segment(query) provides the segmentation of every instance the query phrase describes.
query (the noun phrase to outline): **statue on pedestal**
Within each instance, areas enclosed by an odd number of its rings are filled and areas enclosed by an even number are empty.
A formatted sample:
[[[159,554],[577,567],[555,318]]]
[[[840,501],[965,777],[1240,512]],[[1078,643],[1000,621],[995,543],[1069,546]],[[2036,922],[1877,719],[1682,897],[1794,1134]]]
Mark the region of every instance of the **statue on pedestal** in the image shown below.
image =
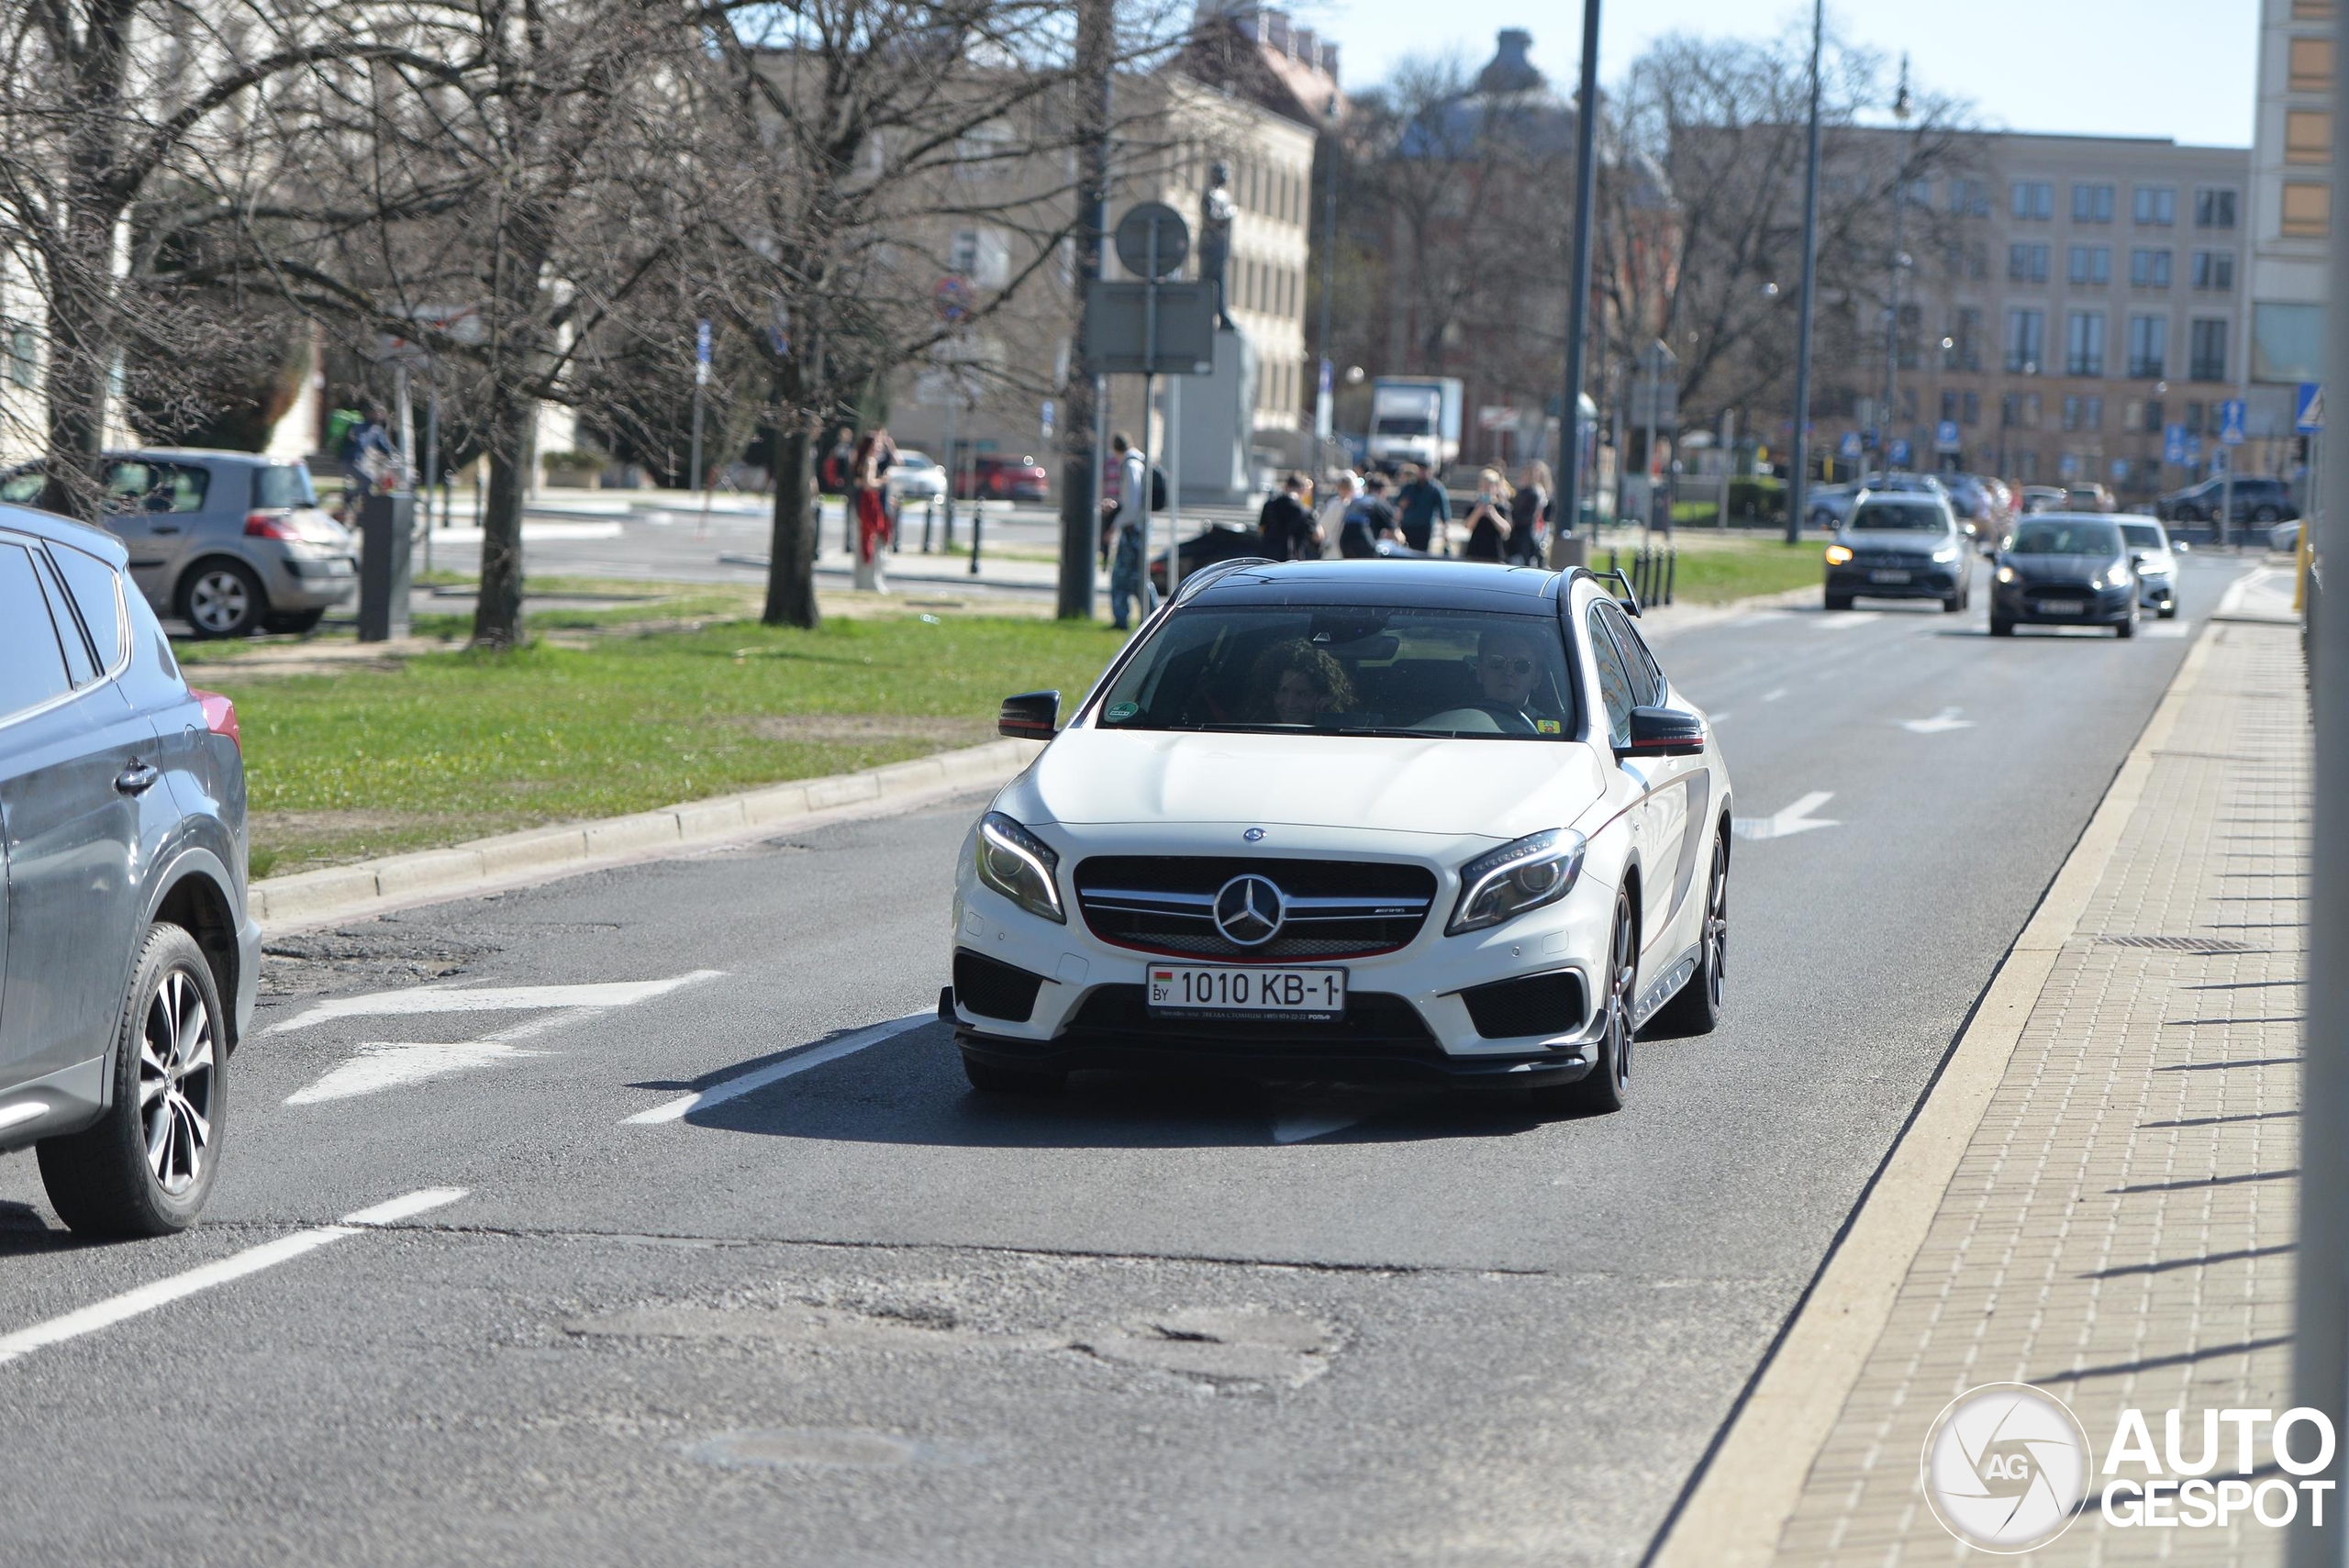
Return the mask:
[[[1201,280],[1215,285],[1216,324],[1219,330],[1238,330],[1228,311],[1226,280],[1232,227],[1237,209],[1228,189],[1230,176],[1227,165],[1219,161],[1211,165],[1208,186],[1201,199],[1197,248]]]

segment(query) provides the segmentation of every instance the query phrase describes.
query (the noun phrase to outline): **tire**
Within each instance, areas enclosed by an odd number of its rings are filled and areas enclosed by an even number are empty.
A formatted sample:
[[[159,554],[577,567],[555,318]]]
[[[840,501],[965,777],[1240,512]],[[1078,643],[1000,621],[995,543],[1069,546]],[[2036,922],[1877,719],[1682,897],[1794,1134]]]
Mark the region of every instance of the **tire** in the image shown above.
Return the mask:
[[[1628,889],[1619,894],[1610,937],[1607,992],[1600,1003],[1608,1018],[1599,1046],[1599,1056],[1588,1073],[1575,1083],[1537,1087],[1530,1092],[1536,1111],[1545,1117],[1564,1114],[1612,1114],[1626,1104],[1632,1049],[1631,1009],[1635,1000],[1637,937]]]
[[[1652,1019],[1648,1030],[1661,1037],[1682,1038],[1708,1034],[1716,1029],[1723,1018],[1726,965],[1729,851],[1726,824],[1716,835],[1707,885],[1704,927],[1700,939],[1698,965],[1683,987]]]
[[[1824,608],[1831,612],[1849,611],[1853,608],[1854,599],[1852,595],[1841,595],[1828,593],[1824,597]]]
[[[2158,618],[2165,620],[2174,619],[2178,612],[2175,601],[2163,605],[2157,611]]]
[[[1989,623],[1989,634],[1994,637],[2004,638],[2013,636],[2015,623],[2011,620],[1993,614]]]
[[[2251,521],[2258,524],[2270,525],[2281,520],[2279,510],[2272,506],[2262,506],[2254,511]]]
[[[248,636],[259,629],[270,614],[266,595],[258,577],[243,563],[222,557],[198,562],[180,582],[174,602],[176,611],[200,640]]]
[[[980,1060],[967,1051],[962,1054],[964,1073],[973,1089],[983,1094],[1047,1095],[1058,1092],[1065,1084],[1065,1074],[1062,1073],[1007,1068]]]
[[[1942,601],[1942,606],[1944,613],[1954,614],[1963,612],[1966,606],[1965,594],[1962,591],[1949,596]]]
[[[2117,624],[2115,629],[2116,639],[2132,639],[2135,634],[2138,617],[2133,611],[2129,617]]]
[[[75,1233],[91,1236],[154,1237],[184,1230],[196,1221],[217,1172],[228,1106],[223,1007],[209,964],[193,937],[180,926],[160,923],[150,927],[140,949],[114,1048],[109,1106],[102,1119],[83,1131],[39,1142],[36,1151],[46,1193],[61,1218]],[[149,1152],[160,1136],[160,1152]]]
[[[263,620],[263,629],[273,633],[302,635],[314,630],[321,622],[326,613],[323,607],[294,612],[278,612],[268,615]]]

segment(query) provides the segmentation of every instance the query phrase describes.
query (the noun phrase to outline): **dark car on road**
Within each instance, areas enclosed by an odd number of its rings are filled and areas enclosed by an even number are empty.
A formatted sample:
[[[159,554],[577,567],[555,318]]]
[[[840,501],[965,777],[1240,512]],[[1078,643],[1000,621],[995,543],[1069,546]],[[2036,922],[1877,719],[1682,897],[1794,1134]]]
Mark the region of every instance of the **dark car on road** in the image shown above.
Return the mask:
[[[127,581],[127,550],[114,537],[41,512],[0,504],[0,1152],[34,1146],[48,1197],[70,1228],[95,1235],[157,1235],[183,1229],[195,1219],[216,1174],[227,1113],[226,1062],[254,1006],[260,937],[248,908],[245,784],[235,711],[225,698],[187,686],[151,610]]]
[[[2123,531],[2114,518],[2100,514],[2053,513],[2030,516],[2019,521],[1996,557],[1990,626],[1992,636],[2010,636],[2017,624],[2109,626],[2121,638],[2133,637],[2140,612],[2140,583]]]
[[[1049,499],[1049,473],[1030,456],[1017,457],[983,453],[974,458],[971,466],[956,474],[956,493],[960,497],[1041,501]]]
[[[1861,492],[1854,501],[1850,516],[1825,553],[1824,598],[1828,610],[1849,610],[1855,597],[1934,598],[1953,614],[1968,606],[1973,559],[1944,493],[1934,491]]]
[[[127,545],[132,580],[159,616],[176,616],[199,638],[236,638],[260,631],[306,632],[332,607],[353,596],[358,580],[351,534],[319,506],[306,463],[255,454],[195,449],[156,449],[106,453],[101,521]],[[0,502],[36,505],[47,485],[42,465],[34,462],[0,476]]]
[[[2288,485],[2278,479],[2246,475],[2235,479],[2232,499],[2232,517],[2237,523],[2255,523],[2265,526],[2299,516]],[[2162,496],[2157,503],[2157,517],[2166,521],[2208,523],[2216,520],[2222,506],[2223,477],[2209,479]]]

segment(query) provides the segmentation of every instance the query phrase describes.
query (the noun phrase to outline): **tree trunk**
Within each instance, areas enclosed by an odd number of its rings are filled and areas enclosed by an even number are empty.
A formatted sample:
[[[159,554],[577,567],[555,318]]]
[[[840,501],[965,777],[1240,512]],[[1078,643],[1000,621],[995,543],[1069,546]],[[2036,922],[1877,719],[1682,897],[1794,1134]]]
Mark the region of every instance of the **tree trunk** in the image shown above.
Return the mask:
[[[103,491],[103,441],[111,344],[106,302],[78,277],[50,292],[50,348],[44,386],[48,407],[44,462],[46,481],[39,505],[46,509],[89,523],[97,522]]]
[[[768,625],[785,625],[813,629],[821,623],[813,580],[819,524],[811,457],[814,442],[808,416],[791,400],[785,400],[767,436],[774,463],[774,490],[768,590],[762,620]]]
[[[517,647],[522,639],[524,569],[520,531],[528,467],[532,458],[536,402],[504,387],[495,387],[487,437],[489,480],[481,525],[483,533],[478,596],[472,640],[474,647],[498,649]]]

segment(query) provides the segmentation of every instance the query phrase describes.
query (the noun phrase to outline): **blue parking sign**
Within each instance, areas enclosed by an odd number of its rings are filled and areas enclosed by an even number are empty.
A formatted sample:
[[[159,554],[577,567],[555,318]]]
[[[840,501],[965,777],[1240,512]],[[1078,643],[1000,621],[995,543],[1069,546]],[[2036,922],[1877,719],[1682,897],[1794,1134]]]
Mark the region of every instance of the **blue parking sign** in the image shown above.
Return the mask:
[[[2172,422],[2165,425],[2164,430],[2163,462],[2168,464],[2182,465],[2189,462],[2187,452],[2187,431],[2183,422]]]
[[[1889,453],[1889,461],[1894,467],[1905,467],[1910,460],[1910,444],[1906,439],[1897,438],[1890,443]]]
[[[2299,383],[2296,403],[2295,429],[2301,433],[2314,433],[2323,428],[2323,390],[2321,383]]]
[[[1946,453],[1955,453],[1961,450],[1962,445],[1960,428],[1956,420],[1941,420],[1936,427],[1936,450]]]
[[[2226,446],[2242,445],[2245,439],[2246,405],[2243,398],[2232,398],[2221,401],[2219,406],[2220,427],[2220,441]]]
[[[1856,460],[1861,456],[1863,449],[1862,439],[1858,431],[1846,431],[1839,442],[1839,455],[1847,460]]]

